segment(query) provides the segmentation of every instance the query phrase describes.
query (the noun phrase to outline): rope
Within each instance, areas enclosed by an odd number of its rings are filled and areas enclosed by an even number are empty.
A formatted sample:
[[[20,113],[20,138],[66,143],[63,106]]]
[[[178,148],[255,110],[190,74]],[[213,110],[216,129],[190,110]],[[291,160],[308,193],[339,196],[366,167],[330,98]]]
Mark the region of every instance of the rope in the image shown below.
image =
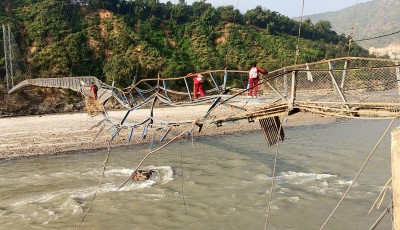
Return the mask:
[[[303,20],[304,4],[304,0],[302,0],[302,4],[301,19],[299,25],[298,35],[296,49],[295,57],[295,61],[294,63],[296,66],[300,50],[299,51],[299,47],[301,32],[301,28]]]
[[[280,126],[277,133],[278,137],[277,145],[274,160],[273,173],[272,178],[272,182],[270,190],[270,194],[268,206],[266,219],[265,221],[264,230],[266,230],[268,225],[268,222],[270,214],[270,208],[272,204],[272,196],[274,187],[275,179],[276,167],[277,163],[277,159],[279,147],[279,142],[281,138],[281,136],[280,134],[282,130],[282,127],[283,121],[287,115],[287,112],[286,114],[280,123]]]
[[[79,229],[81,225],[84,221],[95,199],[98,193],[98,191],[102,183],[102,179],[103,180],[106,168],[108,162],[110,157],[111,144],[113,140],[116,135],[113,137],[112,137],[108,144],[109,144],[106,157],[103,163],[103,167],[102,172],[100,176],[99,181],[94,194],[90,203],[86,211],[77,228],[75,229]],[[121,129],[118,129],[118,133],[120,130]]]
[[[184,176],[183,161],[183,151],[179,151],[181,152],[181,175],[182,173],[181,179],[181,183],[182,181],[181,186],[182,198],[185,211],[185,215],[187,216],[187,211],[185,198],[184,191]]]
[[[394,117],[387,128],[370,153],[360,169],[357,174],[352,181],[352,182],[340,200],[336,206],[323,224],[320,229],[320,230],[324,229],[324,228],[329,221],[340,205],[358,178],[370,159],[377,148],[392,126],[394,122],[399,116],[400,114],[398,114],[398,115]]]
[[[392,176],[386,183],[385,185],[376,199],[374,203],[371,207],[367,214],[368,216],[377,202],[378,202],[379,198],[381,198],[381,199],[376,207],[378,210],[379,208],[382,203],[387,191],[388,190],[390,186],[388,186],[389,182],[390,184],[392,180]],[[382,198],[381,196],[382,194]]]
[[[356,1],[355,10],[353,24],[352,31],[349,38],[348,56],[350,56],[350,52],[353,39],[352,41],[352,39],[355,35],[355,26],[357,15],[358,0]]]

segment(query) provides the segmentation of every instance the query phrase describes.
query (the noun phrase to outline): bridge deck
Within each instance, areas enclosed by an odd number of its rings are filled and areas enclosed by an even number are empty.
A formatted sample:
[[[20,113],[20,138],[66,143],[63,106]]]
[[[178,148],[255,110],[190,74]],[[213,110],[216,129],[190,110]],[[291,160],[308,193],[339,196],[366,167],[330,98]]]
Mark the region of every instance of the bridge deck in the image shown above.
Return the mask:
[[[221,97],[221,101],[216,103],[220,105],[229,105],[211,113],[216,123],[259,117],[271,116],[296,109],[301,109],[313,112],[324,113],[328,115],[347,116],[390,117],[397,116],[400,110],[400,66],[394,61],[387,59],[355,58],[348,57],[286,67],[270,72],[267,77],[261,80],[260,86],[263,92],[259,99],[250,99],[243,97],[236,97],[247,95],[246,89],[237,89],[237,76],[241,74],[247,76],[247,71],[221,70],[215,70],[202,73],[206,78],[209,88],[206,92],[207,96]],[[203,103],[200,99],[194,102],[188,82],[192,76],[187,76],[176,78],[163,78],[143,79],[125,90],[104,84],[95,77],[87,76],[85,77],[51,78],[28,79],[18,84],[8,93],[14,93],[28,86],[67,88],[82,93],[87,96],[92,95],[88,87],[92,81],[100,86],[98,94],[100,102],[104,104],[110,97],[114,97],[121,105],[131,110],[135,110],[143,106],[154,106],[157,99],[165,104],[181,106],[183,101],[187,104],[193,105]],[[186,88],[182,93],[168,88],[168,81],[184,81]],[[234,78],[229,78],[228,73],[235,73]],[[223,78],[216,78],[219,73],[224,73]],[[204,103],[215,103],[211,99]],[[275,102],[280,102],[277,108]]]
[[[83,93],[86,96],[91,96],[92,94],[90,91],[90,85],[93,81],[96,85],[101,86],[102,82],[94,76],[83,76],[81,77],[77,77],[55,78],[46,78],[28,79],[21,82],[10,90],[9,93],[15,93],[29,86],[34,86],[51,88],[57,88],[70,89],[74,91]],[[98,100],[102,103],[108,100],[112,96],[112,92],[110,89],[106,89],[99,86],[98,96]]]

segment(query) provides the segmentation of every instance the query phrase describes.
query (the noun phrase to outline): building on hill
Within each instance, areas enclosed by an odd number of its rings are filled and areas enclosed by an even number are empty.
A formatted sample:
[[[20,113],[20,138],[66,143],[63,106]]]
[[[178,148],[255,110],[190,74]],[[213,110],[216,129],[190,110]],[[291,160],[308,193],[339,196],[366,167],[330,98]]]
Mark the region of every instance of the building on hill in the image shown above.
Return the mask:
[[[382,56],[386,55],[390,57],[391,59],[398,60],[400,59],[400,44],[391,44],[387,46],[382,48],[377,48],[373,47],[369,48],[369,52],[378,56]]]

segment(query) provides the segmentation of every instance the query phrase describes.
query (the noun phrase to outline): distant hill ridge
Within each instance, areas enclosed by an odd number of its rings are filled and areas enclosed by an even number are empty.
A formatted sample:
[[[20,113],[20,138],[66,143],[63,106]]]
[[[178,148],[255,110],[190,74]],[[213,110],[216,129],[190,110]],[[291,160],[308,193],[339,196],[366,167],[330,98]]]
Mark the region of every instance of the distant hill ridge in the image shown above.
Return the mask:
[[[313,23],[323,20],[330,21],[333,29],[339,34],[351,35],[353,25],[355,25],[354,41],[366,38],[370,38],[392,33],[400,30],[400,0],[374,0],[367,2],[358,4],[356,9],[356,5],[337,11],[311,15],[303,17],[306,19],[310,19]],[[358,42],[358,44],[370,50],[370,52],[378,52],[382,54],[387,54],[393,57],[400,58],[400,33],[394,35],[372,40]],[[356,19],[354,24],[355,17]]]

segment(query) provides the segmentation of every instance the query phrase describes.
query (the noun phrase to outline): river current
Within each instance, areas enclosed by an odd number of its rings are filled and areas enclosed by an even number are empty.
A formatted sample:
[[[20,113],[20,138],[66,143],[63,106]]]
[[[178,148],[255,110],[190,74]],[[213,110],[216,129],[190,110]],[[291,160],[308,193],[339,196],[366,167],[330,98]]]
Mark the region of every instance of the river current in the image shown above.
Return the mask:
[[[130,182],[122,189],[117,188],[130,174],[149,149],[149,145],[135,145],[124,147],[113,147],[103,182],[91,208],[80,229],[264,229],[270,194],[275,154],[278,150],[275,183],[267,229],[319,229],[336,205],[380,137],[391,121],[344,120],[333,124],[285,127],[285,141],[276,146],[268,147],[262,132],[210,137],[196,137],[192,140],[179,140],[153,155],[143,165],[158,172],[145,182]],[[107,150],[97,150],[54,156],[43,156],[12,160],[0,161],[0,229],[76,229],[95,192]],[[345,200],[334,214],[325,229],[368,229],[389,204],[392,191],[388,191],[380,208],[367,215],[368,211],[387,181],[391,176],[390,131],[378,148]],[[376,229],[391,229],[391,218],[389,214]]]

